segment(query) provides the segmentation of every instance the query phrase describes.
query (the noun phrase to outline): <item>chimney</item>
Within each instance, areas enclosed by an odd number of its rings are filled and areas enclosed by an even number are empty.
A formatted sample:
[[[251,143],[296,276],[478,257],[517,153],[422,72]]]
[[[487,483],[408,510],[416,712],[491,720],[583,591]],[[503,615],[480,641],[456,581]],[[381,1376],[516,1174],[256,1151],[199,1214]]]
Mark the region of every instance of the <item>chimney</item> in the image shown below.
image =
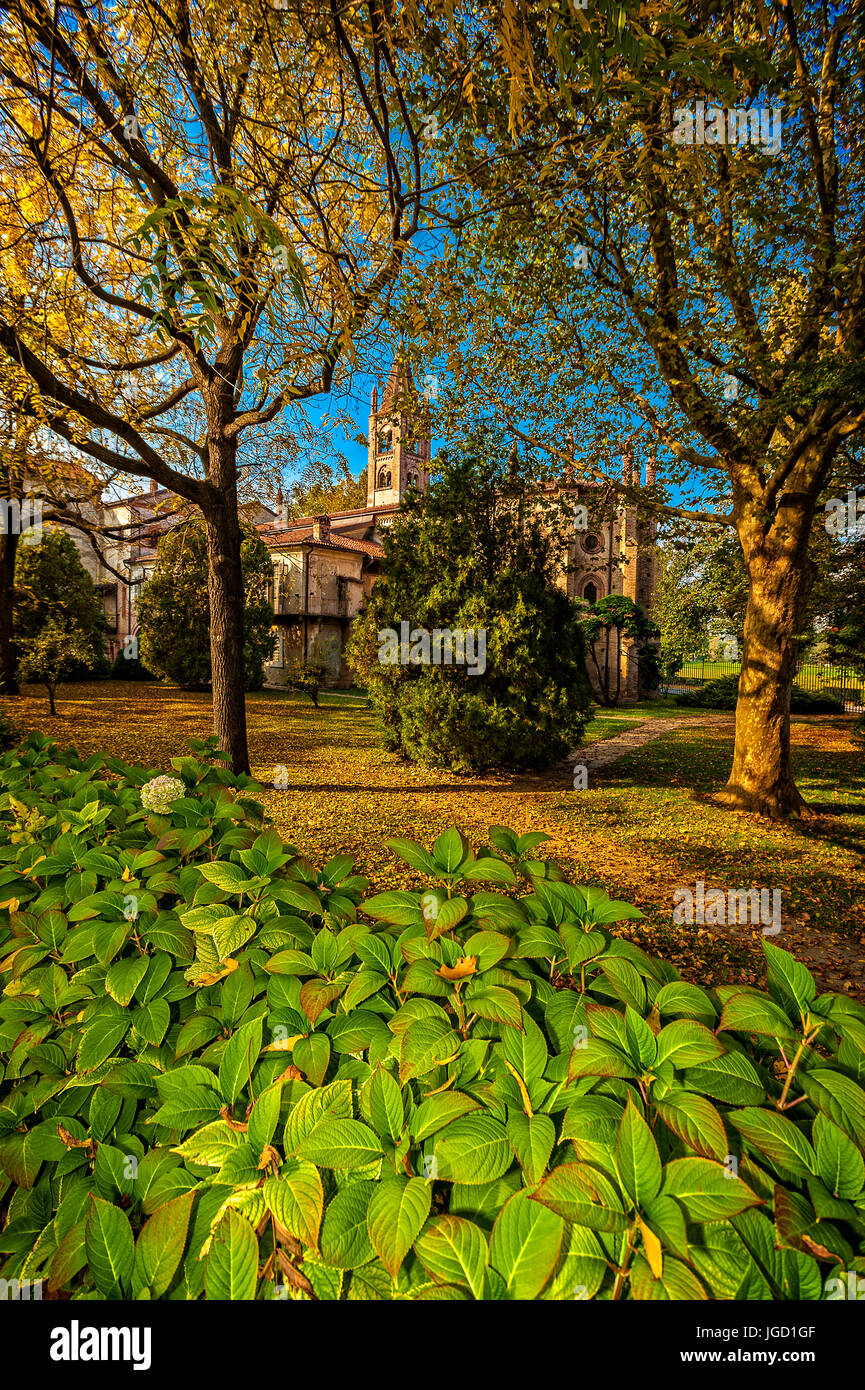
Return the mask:
[[[330,518],[327,514],[318,516],[313,519],[312,533],[314,542],[319,542],[328,541],[330,534]]]
[[[632,455],[630,450],[623,455],[622,472],[622,480],[625,485],[630,485],[632,478]]]
[[[646,468],[646,486],[654,486],[656,479],[656,470],[657,460],[655,454],[647,461]]]
[[[641,482],[641,477],[639,465],[636,465],[633,469],[632,482],[633,480],[633,486],[639,487]]]
[[[371,411],[374,415],[378,409],[378,393],[377,386],[373,384],[371,400]]]

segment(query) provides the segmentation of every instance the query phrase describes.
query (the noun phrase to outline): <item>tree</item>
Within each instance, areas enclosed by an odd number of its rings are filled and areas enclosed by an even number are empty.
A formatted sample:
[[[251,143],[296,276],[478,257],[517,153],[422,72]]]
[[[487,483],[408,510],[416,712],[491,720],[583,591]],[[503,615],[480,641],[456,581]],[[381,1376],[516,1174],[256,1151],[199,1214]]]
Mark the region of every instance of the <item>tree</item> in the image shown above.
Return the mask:
[[[17,551],[15,582],[16,597],[14,619],[15,636],[19,647],[26,641],[33,641],[51,624],[76,635],[76,649],[86,653],[78,659],[78,665],[92,668],[104,659],[106,622],[102,600],[81,560],[74,540],[65,532],[53,527],[45,530],[39,545],[21,545]],[[75,666],[66,664],[64,676],[71,674]]]
[[[528,467],[508,458],[502,432],[487,424],[476,425],[461,447],[442,453],[430,490],[408,496],[385,539],[384,571],[354,628],[347,655],[385,725],[387,744],[412,760],[467,772],[492,768],[544,767],[561,758],[579,742],[590,700],[582,635],[574,606],[554,583],[556,560],[566,546],[566,511],[532,484]]]
[[[314,708],[319,709],[319,694],[327,679],[327,668],[323,663],[314,661],[306,661],[299,664],[285,675],[282,682],[284,688],[291,691],[310,695]]]
[[[661,574],[652,606],[652,616],[659,630],[663,669],[670,679],[685,658],[707,653],[714,637],[731,641],[729,660],[738,660],[742,642],[748,589],[748,580],[740,546],[728,530],[672,521],[667,525],[664,543],[659,547]]]
[[[607,707],[617,706],[621,693],[622,639],[627,636],[634,644],[636,658],[646,673],[641,684],[651,686],[651,680],[648,676],[650,643],[658,634],[658,628],[628,596],[611,594],[590,604],[583,602],[580,606],[580,621],[589,655],[597,677],[597,690],[602,704]],[[605,664],[603,672],[598,660],[595,643],[611,634],[615,642],[613,664]]]
[[[199,518],[180,522],[159,540],[155,570],[142,589],[138,608],[140,656],[147,670],[176,682],[181,688],[207,689],[213,680],[209,636],[211,628],[206,527]],[[259,689],[263,683],[263,662],[274,652],[273,609],[268,599],[268,586],[272,583],[273,571],[269,551],[252,524],[242,523],[241,563],[243,580],[243,664],[245,689]]]
[[[367,499],[366,470],[355,478],[346,462],[342,460],[335,465],[326,461],[310,464],[304,469],[301,475],[287,490],[282,519],[289,523],[295,518],[355,509],[365,507]]]
[[[416,92],[414,59],[406,41],[421,16],[386,13],[379,4],[310,6],[299,0],[239,0],[229,8],[192,0],[114,7],[77,0],[59,9],[44,0],[26,0],[8,11],[0,40],[0,130],[14,178],[3,198],[8,244],[29,246],[31,274],[4,260],[0,350],[33,387],[18,409],[109,476],[152,480],[198,506],[207,532],[214,728],[237,773],[249,770],[244,703],[243,592],[238,495],[254,467],[257,443],[267,429],[317,395],[346,390],[352,367],[376,343],[382,315],[418,231],[445,194],[425,187],[427,98]]]
[[[71,622],[59,621],[53,617],[48,619],[35,635],[19,639],[20,657],[20,671],[23,678],[45,686],[49,699],[49,712],[53,717],[57,714],[55,697],[58,684],[93,659],[93,649],[89,637]]]
[[[488,57],[470,65],[477,106],[449,145],[453,164],[512,145],[508,163],[474,164],[475,200],[465,205],[459,264],[444,260],[439,294],[427,292],[416,332],[436,341],[462,391],[459,413],[492,409],[520,437],[545,452],[553,472],[573,464],[632,498],[636,491],[618,477],[618,461],[633,446],[647,459],[657,452],[663,486],[646,495],[658,513],[728,527],[738,540],[749,579],[734,750],[725,803],[778,818],[807,811],[790,767],[789,696],[813,574],[807,550],[820,499],[844,450],[865,428],[865,222],[865,146],[847,136],[862,126],[865,73],[861,2],[839,9],[796,0],[767,4],[750,15],[732,2],[697,8],[680,0],[662,13],[635,3],[595,8],[596,42],[571,47],[538,7],[522,5],[498,64]],[[445,41],[437,61],[445,67],[472,27],[496,32],[494,7],[484,7]],[[625,21],[632,34],[630,54],[611,38]],[[599,48],[606,76],[600,101],[594,80]],[[498,208],[493,228],[478,217],[490,204]]]

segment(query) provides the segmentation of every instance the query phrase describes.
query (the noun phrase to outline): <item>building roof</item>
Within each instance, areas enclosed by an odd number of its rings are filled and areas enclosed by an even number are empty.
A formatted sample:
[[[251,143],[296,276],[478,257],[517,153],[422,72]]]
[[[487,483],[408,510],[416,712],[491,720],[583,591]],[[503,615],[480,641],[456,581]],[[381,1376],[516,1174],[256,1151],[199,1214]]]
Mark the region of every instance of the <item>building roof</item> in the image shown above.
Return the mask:
[[[269,530],[261,537],[273,548],[307,544],[322,548],[360,552],[371,558],[384,558],[384,547],[376,542],[359,540],[331,532],[325,537],[318,539],[314,537],[311,527],[300,526],[277,532]]]

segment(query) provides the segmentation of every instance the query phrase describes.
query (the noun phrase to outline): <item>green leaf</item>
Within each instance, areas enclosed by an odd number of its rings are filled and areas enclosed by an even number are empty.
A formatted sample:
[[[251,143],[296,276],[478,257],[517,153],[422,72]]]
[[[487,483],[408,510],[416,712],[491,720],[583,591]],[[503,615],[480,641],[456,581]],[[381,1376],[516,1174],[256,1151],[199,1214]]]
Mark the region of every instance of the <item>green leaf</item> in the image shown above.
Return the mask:
[[[683,1158],[668,1163],[664,1170],[663,1195],[674,1197],[684,1203],[688,1216],[695,1221],[717,1221],[733,1216],[756,1204],[761,1200],[739,1176],[731,1176],[730,1170],[705,1158]]]
[[[243,1089],[249,1082],[261,1049],[263,1025],[263,1019],[259,1017],[239,1028],[229,1040],[222,1054],[218,1073],[221,1092],[224,1099],[229,1105],[233,1104]]]
[[[659,1060],[658,1053],[658,1042],[647,1022],[633,1009],[628,1006],[625,1011],[625,1030],[629,1054],[640,1067],[647,1070],[652,1069]]]
[[[648,1125],[630,1096],[620,1124],[617,1141],[616,1156],[617,1166],[624,1189],[638,1208],[645,1202],[651,1202],[660,1189],[662,1178],[662,1166],[656,1142]]]
[[[816,996],[816,987],[813,977],[804,965],[799,962],[788,952],[764,940],[763,947],[767,960],[767,973],[769,989],[772,994],[783,1006],[790,1003],[799,1011],[803,1021],[811,1004]]]
[[[564,1220],[548,1208],[531,1200],[527,1192],[519,1191],[508,1200],[494,1224],[490,1242],[490,1261],[505,1281],[509,1299],[533,1300],[538,1297],[554,1270],[559,1257],[564,1231]]]
[[[478,1226],[466,1219],[454,1216],[438,1216],[430,1221],[415,1242],[414,1250],[424,1267],[437,1283],[467,1286],[476,1300],[481,1300],[489,1254],[486,1238]]]
[[[258,1240],[249,1222],[232,1207],[228,1207],[218,1226],[205,1260],[205,1287],[207,1299],[211,1301],[251,1301],[255,1299],[258,1281]]]
[[[438,873],[437,867],[431,856],[426,849],[410,839],[396,837],[386,840],[385,844],[412,867],[426,874],[434,876]]]
[[[302,1142],[297,1149],[297,1156],[321,1167],[350,1170],[364,1167],[382,1156],[383,1151],[376,1135],[368,1126],[354,1119],[323,1120]]]
[[[729,1121],[753,1147],[797,1177],[807,1177],[816,1173],[816,1157],[810,1143],[793,1122],[780,1114],[756,1108],[745,1108],[728,1112]]]
[[[400,890],[378,894],[364,900],[362,906],[364,914],[374,919],[401,926],[418,925],[423,923],[423,917],[420,908],[418,895]]]
[[[244,1141],[242,1133],[232,1129],[223,1118],[207,1124],[171,1151],[192,1163],[218,1168],[222,1166],[232,1151],[242,1145]]]
[[[519,1028],[522,1021],[522,1007],[517,996],[507,989],[497,986],[490,986],[483,988],[475,988],[466,997],[466,1007],[481,1018]]]
[[[217,1115],[220,1108],[219,1097],[212,1089],[201,1086],[190,1086],[183,1097],[174,1097],[159,1108],[153,1116],[147,1117],[146,1122],[184,1131],[206,1123]]]
[[[312,1163],[290,1159],[280,1169],[279,1177],[268,1177],[262,1189],[265,1202],[279,1223],[298,1240],[313,1248],[317,1248],[324,1201],[322,1181],[317,1169]]]
[[[130,959],[125,959],[114,963],[106,972],[105,987],[109,995],[118,1003],[124,1006],[128,1005],[138,985],[147,973],[150,960],[146,955]]]
[[[141,1037],[147,1042],[155,1046],[160,1046],[170,1023],[170,1007],[167,1001],[163,999],[155,999],[145,1007],[137,1010],[131,1016],[132,1024]]]
[[[627,1224],[619,1196],[608,1178],[600,1171],[581,1164],[564,1164],[554,1168],[530,1197],[577,1226],[587,1227],[592,1230],[611,1232],[623,1230]]]
[[[667,1126],[689,1147],[701,1155],[723,1162],[729,1151],[729,1144],[721,1117],[708,1098],[674,1086],[662,1098],[654,1101],[656,1112]]]
[[[838,1198],[849,1199],[857,1197],[865,1180],[865,1166],[862,1155],[845,1133],[822,1114],[818,1113],[815,1118],[812,1132],[815,1149],[818,1173],[827,1188]]]
[[[282,1094],[282,1081],[277,1081],[261,1093],[254,1104],[248,1120],[247,1140],[259,1154],[273,1139],[279,1119]]]
[[[222,891],[237,895],[244,892],[248,884],[255,883],[256,880],[249,877],[242,868],[228,861],[220,861],[209,863],[199,864],[198,867],[203,877],[214,884]]]
[[[149,1289],[152,1296],[160,1298],[168,1291],[184,1251],[195,1194],[195,1190],[190,1190],[162,1204],[141,1229],[136,1245],[133,1282],[138,1289]]]
[[[127,1014],[120,1017],[99,1018],[88,1026],[82,1038],[77,1057],[77,1067],[80,1072],[93,1071],[117,1049],[131,1027],[131,1020]]]
[[[815,1106],[838,1126],[857,1146],[861,1151],[865,1151],[865,1091],[849,1077],[831,1069],[820,1066],[797,1072],[798,1083]]]
[[[430,1096],[419,1105],[411,1117],[410,1128],[415,1142],[420,1143],[427,1138],[466,1113],[480,1109],[480,1101],[459,1091],[449,1090],[438,1095]]]
[[[475,1184],[490,1182],[502,1176],[511,1165],[512,1157],[504,1125],[490,1116],[473,1114],[456,1120],[442,1131],[435,1140],[434,1155],[437,1161],[439,1180]]]
[[[301,1142],[326,1118],[353,1118],[352,1083],[348,1080],[340,1080],[322,1088],[312,1090],[301,1096],[288,1115],[285,1127],[283,1143],[287,1155],[295,1153]]]
[[[549,1059],[548,1048],[543,1032],[527,1012],[522,1015],[523,1028],[504,1026],[501,1033],[501,1050],[505,1058],[520,1074],[529,1087],[532,1081],[538,1080],[543,1074]]]
[[[488,881],[506,884],[513,884],[517,882],[517,877],[510,865],[499,859],[491,856],[484,856],[467,865],[460,876],[460,882],[467,882]]]
[[[378,1184],[368,1180],[358,1180],[339,1190],[327,1208],[322,1225],[320,1243],[321,1256],[325,1263],[340,1269],[352,1269],[360,1267],[374,1258],[375,1254],[368,1232],[367,1217],[370,1204]]]
[[[405,1031],[401,1040],[399,1078],[401,1086],[414,1077],[422,1077],[430,1071],[455,1057],[459,1052],[462,1040],[444,1019],[422,1018],[413,1023]]]
[[[752,1105],[763,1103],[765,1096],[765,1089],[754,1066],[744,1054],[739,1052],[729,1052],[707,1063],[686,1070],[681,1077],[683,1084],[690,1090],[707,1094],[725,1103]]]
[[[506,1126],[507,1138],[521,1167],[525,1172],[527,1183],[532,1186],[540,1182],[547,1167],[555,1141],[555,1126],[549,1116],[541,1114],[529,1116],[515,1110],[510,1113]]]
[[[585,1045],[574,1049],[570,1055],[568,1074],[568,1081],[585,1076],[615,1077],[626,1079],[637,1078],[637,1073],[631,1060],[623,1052],[612,1044],[593,1036],[584,1039]]]
[[[224,960],[242,947],[253,935],[256,929],[256,924],[253,918],[248,915],[230,916],[215,925],[212,932],[213,938],[220,960]]]
[[[662,986],[655,998],[654,1005],[662,1016],[672,1014],[696,1019],[710,1024],[715,1021],[716,1013],[713,1003],[707,993],[695,985],[682,981],[672,981]]]
[[[301,1038],[295,1043],[292,1054],[293,1063],[302,1071],[309,1082],[314,1086],[319,1086],[326,1075],[331,1055],[331,1042],[328,1036],[322,1033],[314,1033],[305,1038]]]
[[[85,1242],[87,1261],[97,1287],[103,1296],[116,1299],[124,1296],[129,1289],[134,1259],[134,1242],[132,1230],[125,1212],[108,1202],[91,1194],[91,1206],[86,1219]]]
[[[373,1126],[379,1136],[389,1138],[396,1145],[402,1133],[404,1122],[404,1111],[402,1095],[399,1087],[393,1076],[382,1068],[377,1068],[370,1079],[367,1094],[370,1118]]]
[[[669,1061],[676,1067],[698,1066],[724,1054],[725,1049],[712,1032],[699,1022],[684,1019],[675,1021],[663,1027],[657,1038],[657,1063]]]
[[[720,1023],[720,1029],[773,1037],[786,1042],[798,1042],[798,1034],[787,1016],[779,1006],[770,999],[744,992],[731,995],[725,1002]]]
[[[433,858],[438,869],[448,873],[453,873],[464,861],[467,857],[469,852],[467,844],[460,832],[454,827],[450,827],[437,838],[433,847]]]
[[[368,1232],[375,1252],[394,1280],[402,1263],[426,1220],[430,1210],[432,1195],[431,1186],[421,1178],[408,1178],[401,1175],[386,1179],[378,1185],[368,1207],[367,1218]]]

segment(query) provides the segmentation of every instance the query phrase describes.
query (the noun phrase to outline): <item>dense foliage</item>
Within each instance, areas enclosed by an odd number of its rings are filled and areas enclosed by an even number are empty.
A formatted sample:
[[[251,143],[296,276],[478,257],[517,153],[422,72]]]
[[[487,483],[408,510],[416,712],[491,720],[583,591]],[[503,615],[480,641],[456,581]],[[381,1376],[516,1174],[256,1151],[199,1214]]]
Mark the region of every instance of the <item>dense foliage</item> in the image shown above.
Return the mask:
[[[147,670],[159,676],[166,677],[184,688],[207,688],[211,682],[210,615],[206,529],[200,518],[179,523],[159,540],[156,569],[142,590],[138,606],[140,659]],[[245,689],[260,689],[264,682],[263,664],[273,652],[273,610],[267,596],[273,573],[269,550],[253,526],[244,522],[241,554],[244,588],[244,649]]]
[[[19,640],[19,673],[22,679],[43,685],[48,694],[50,715],[56,715],[56,691],[60,682],[74,676],[77,671],[84,670],[93,657],[93,647],[82,630],[65,626],[62,619],[58,620],[52,617],[47,620],[36,635]]]
[[[456,829],[445,830],[430,852],[406,839],[388,842],[429,887],[364,896],[366,883],[340,855],[319,869],[265,826],[253,781],[224,772],[210,744],[173,763],[184,792],[163,815],[145,811],[140,791],[153,773],[96,755],[85,761],[36,735],[0,761],[0,957],[6,982],[0,1012],[1,1277],[45,1280],[48,1296],[198,1299],[818,1299],[839,1270],[865,1271],[865,1008],[844,996],[817,993],[812,976],[787,953],[766,942],[769,994],[737,984],[704,991],[608,928],[641,914],[596,888],[569,886],[555,863],[535,858],[544,833],[521,836],[497,826],[476,856]]]
[[[739,679],[738,675],[729,675],[705,682],[699,688],[681,693],[674,698],[679,706],[731,710],[736,708]],[[791,693],[790,706],[791,713],[836,714],[844,712],[844,703],[833,696],[812,693],[794,683]]]
[[[328,675],[327,668],[323,662],[309,660],[299,663],[287,671],[282,680],[282,684],[285,689],[295,692],[309,695],[315,708],[319,708],[319,693],[326,684]]]
[[[580,619],[589,657],[589,664],[596,677],[596,692],[601,703],[606,707],[616,707],[621,696],[622,654],[623,638],[630,639],[638,663],[640,695],[650,693],[658,686],[659,660],[654,640],[658,635],[658,628],[632,599],[622,594],[610,594],[591,603],[584,601],[580,604]],[[610,661],[606,661],[607,643],[610,651]],[[596,644],[601,646],[600,661]]]
[[[59,680],[93,671],[103,673],[106,621],[101,595],[81,560],[77,546],[69,534],[57,528],[47,528],[38,544],[19,546],[16,555],[14,617],[15,638],[21,651],[29,654],[28,675],[22,671],[23,678],[42,680],[42,676],[32,671],[57,669],[58,642],[47,638],[48,629],[69,635],[69,660],[62,664]]]
[[[565,510],[533,485],[531,465],[508,455],[503,432],[480,424],[469,432],[463,445],[438,457],[436,476],[426,494],[410,492],[385,539],[384,573],[375,586],[365,612],[356,622],[346,655],[384,722],[387,744],[415,762],[467,772],[496,768],[543,767],[564,757],[580,740],[590,698],[585,669],[585,647],[575,607],[554,583],[554,558],[565,550]],[[399,631],[403,622],[409,631],[459,630],[485,633],[485,668],[472,671],[468,664],[384,664],[380,659],[383,630]]]

